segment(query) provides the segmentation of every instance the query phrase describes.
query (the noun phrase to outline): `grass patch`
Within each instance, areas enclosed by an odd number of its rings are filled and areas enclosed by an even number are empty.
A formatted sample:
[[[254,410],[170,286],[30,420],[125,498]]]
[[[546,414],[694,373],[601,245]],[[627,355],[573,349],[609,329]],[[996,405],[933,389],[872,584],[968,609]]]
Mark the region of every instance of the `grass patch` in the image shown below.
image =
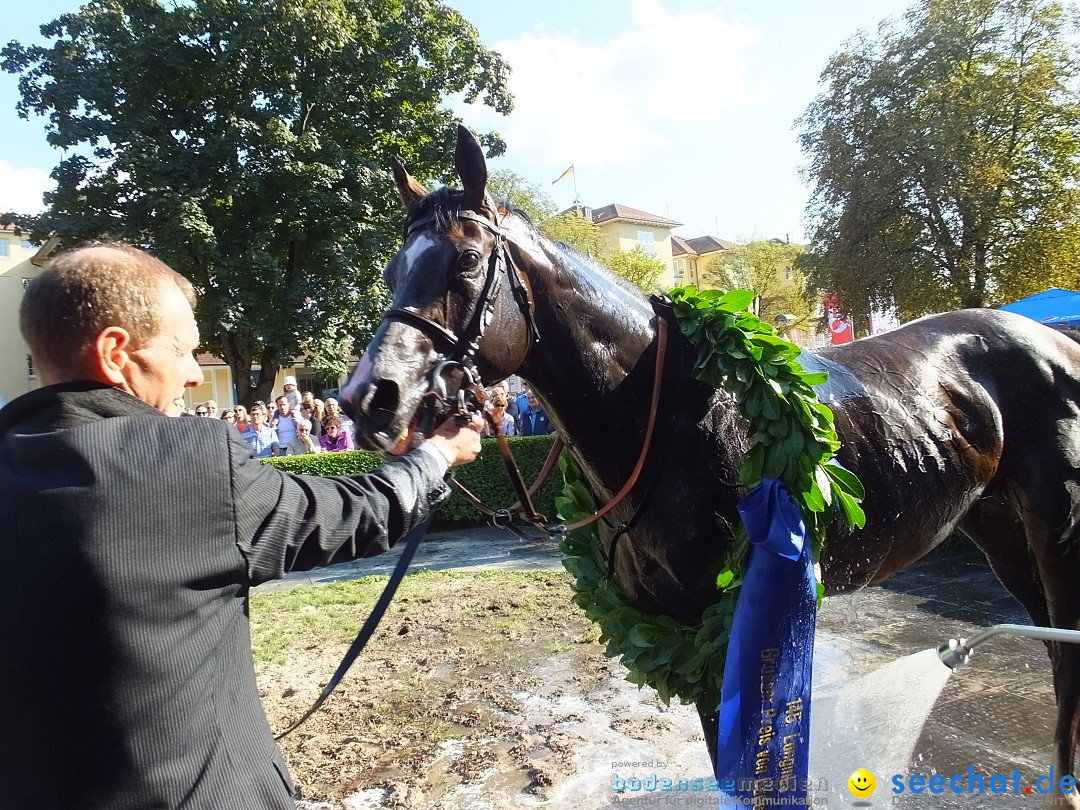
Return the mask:
[[[535,631],[538,626],[551,625],[567,612],[581,613],[571,602],[570,576],[563,572],[464,572],[454,571],[422,571],[405,576],[371,644],[391,627],[398,632],[411,625],[437,629],[449,642],[473,652],[492,652]],[[304,650],[351,643],[385,587],[389,576],[372,576],[350,581],[251,595],[252,648],[256,663],[282,665],[290,656]]]

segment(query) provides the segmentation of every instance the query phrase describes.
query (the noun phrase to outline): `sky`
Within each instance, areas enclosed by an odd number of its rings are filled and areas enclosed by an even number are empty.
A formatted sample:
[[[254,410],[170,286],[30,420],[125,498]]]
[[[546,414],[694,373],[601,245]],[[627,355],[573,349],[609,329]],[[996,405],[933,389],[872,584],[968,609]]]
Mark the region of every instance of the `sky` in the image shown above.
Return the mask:
[[[617,203],[681,222],[675,233],[688,238],[709,234],[735,242],[772,238],[805,242],[803,215],[810,188],[799,175],[806,162],[798,144],[796,121],[821,90],[818,79],[830,56],[861,30],[874,35],[883,20],[901,18],[910,0],[540,0],[446,0],[477,28],[485,45],[501,53],[511,66],[510,86],[516,109],[506,118],[483,106],[452,103],[463,122],[475,132],[499,131],[508,145],[507,154],[490,162],[490,169],[509,169],[546,190],[561,210],[576,201],[594,208]],[[40,211],[42,192],[51,185],[48,175],[62,155],[46,143],[44,118],[19,119],[15,107],[18,100],[17,77],[0,72],[0,210]],[[77,0],[39,0],[5,21],[4,41],[40,42],[39,26],[79,7]],[[572,164],[574,175],[552,184]]]

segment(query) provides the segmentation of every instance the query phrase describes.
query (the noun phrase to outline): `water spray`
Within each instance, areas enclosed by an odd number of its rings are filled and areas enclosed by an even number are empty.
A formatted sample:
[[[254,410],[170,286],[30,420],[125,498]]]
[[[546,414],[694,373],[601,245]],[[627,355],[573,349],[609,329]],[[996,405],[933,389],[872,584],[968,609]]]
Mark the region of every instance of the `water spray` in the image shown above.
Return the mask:
[[[1080,643],[1080,631],[1056,628],[1041,627],[1013,624],[999,624],[984,629],[969,640],[962,639],[951,639],[937,650],[941,661],[952,670],[959,665],[967,662],[973,649],[980,644],[998,635],[1009,635],[1045,641]]]

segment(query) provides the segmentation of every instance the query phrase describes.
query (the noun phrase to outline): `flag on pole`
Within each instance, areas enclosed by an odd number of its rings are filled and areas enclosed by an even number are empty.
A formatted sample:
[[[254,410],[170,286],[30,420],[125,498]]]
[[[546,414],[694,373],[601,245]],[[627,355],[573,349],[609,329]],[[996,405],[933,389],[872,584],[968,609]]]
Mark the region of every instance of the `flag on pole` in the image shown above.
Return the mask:
[[[575,174],[574,166],[572,163],[556,180],[552,182],[552,186],[567,177],[573,177]]]

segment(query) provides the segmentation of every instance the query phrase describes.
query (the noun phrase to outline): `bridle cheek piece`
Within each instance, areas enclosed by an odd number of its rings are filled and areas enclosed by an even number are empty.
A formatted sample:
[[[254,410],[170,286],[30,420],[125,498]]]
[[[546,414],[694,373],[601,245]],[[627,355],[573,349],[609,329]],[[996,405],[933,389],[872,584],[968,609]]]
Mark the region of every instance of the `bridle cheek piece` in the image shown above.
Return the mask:
[[[531,298],[519,270],[510,257],[505,232],[499,224],[471,211],[460,210],[455,213],[455,219],[475,222],[492,233],[496,241],[490,255],[481,293],[463,330],[460,334],[410,309],[395,307],[385,312],[384,319],[402,322],[416,329],[430,339],[438,352],[445,358],[431,373],[429,390],[445,402],[445,376],[457,367],[463,369],[470,386],[481,387],[482,381],[476,369],[476,357],[482,339],[494,316],[494,307],[505,275],[510,283],[514,299],[522,313],[529,333],[529,348],[541,339],[536,326]],[[405,237],[430,226],[436,221],[433,214],[408,224]]]

